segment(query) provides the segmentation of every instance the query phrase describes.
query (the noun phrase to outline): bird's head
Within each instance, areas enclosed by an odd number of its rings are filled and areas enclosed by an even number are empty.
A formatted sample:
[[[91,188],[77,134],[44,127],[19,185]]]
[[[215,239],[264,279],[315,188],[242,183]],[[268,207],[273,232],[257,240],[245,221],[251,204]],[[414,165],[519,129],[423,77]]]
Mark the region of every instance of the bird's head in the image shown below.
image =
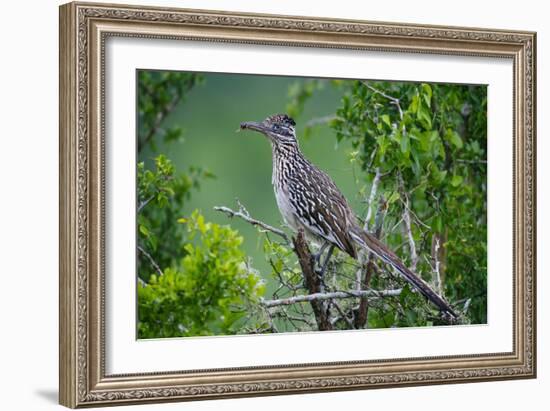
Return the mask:
[[[268,117],[261,122],[243,122],[239,125],[241,130],[247,129],[259,132],[263,134],[269,138],[271,142],[275,144],[296,145],[297,143],[295,131],[295,121],[286,114],[276,114]]]

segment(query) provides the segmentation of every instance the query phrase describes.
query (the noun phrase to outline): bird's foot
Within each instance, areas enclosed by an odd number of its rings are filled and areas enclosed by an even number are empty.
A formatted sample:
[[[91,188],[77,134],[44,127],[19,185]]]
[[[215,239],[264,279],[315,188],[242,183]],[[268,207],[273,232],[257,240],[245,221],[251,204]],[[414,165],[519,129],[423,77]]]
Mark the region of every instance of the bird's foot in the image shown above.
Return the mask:
[[[317,280],[318,284],[319,292],[324,292],[327,288],[324,277],[324,272],[323,272],[319,270],[315,270],[315,274],[317,275]]]

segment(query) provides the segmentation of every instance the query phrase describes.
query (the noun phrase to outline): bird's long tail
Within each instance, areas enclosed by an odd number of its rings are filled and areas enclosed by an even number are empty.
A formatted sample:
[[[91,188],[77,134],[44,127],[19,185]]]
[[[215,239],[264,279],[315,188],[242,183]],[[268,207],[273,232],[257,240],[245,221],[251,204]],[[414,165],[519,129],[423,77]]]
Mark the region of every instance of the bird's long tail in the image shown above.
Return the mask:
[[[458,316],[451,306],[439,295],[420,277],[405,266],[398,256],[379,240],[377,238],[357,227],[350,234],[358,245],[371,252],[383,261],[391,266],[397,271],[417,290],[435,305],[445,314],[449,315],[456,319]]]

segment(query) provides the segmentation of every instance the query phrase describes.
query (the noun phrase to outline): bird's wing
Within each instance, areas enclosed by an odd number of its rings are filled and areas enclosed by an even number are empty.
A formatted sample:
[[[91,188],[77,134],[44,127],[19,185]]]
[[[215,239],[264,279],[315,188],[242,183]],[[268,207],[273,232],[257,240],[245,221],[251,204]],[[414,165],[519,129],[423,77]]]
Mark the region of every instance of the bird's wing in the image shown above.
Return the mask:
[[[440,296],[419,276],[406,267],[399,257],[384,244],[374,236],[356,226],[351,232],[351,234],[356,243],[370,251],[383,261],[397,270],[409,283],[442,311],[448,313],[457,319],[457,315],[450,305]]]
[[[303,225],[317,235],[333,244],[354,258],[357,256],[353,240],[350,235],[348,227],[352,225],[353,214],[346,200],[334,183],[326,174],[316,168],[312,173],[312,178],[290,179],[290,192],[295,193],[289,198],[295,213]]]

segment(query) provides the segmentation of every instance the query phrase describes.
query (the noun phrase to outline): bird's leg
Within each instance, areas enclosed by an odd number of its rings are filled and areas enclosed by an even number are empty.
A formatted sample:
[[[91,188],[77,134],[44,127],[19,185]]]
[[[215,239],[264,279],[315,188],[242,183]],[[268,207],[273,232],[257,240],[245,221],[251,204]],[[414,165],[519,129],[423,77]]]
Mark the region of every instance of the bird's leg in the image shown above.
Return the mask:
[[[330,244],[329,242],[325,241],[322,245],[320,249],[317,253],[312,254],[312,256],[314,259],[314,261],[315,265],[320,266],[320,262],[321,258],[322,255],[325,250]]]
[[[330,244],[330,247],[327,253],[327,255],[324,262],[321,267],[319,274],[322,279],[324,275],[328,266],[329,261],[331,258],[335,247],[334,244]]]
[[[316,263],[318,267],[315,271],[318,276],[320,284],[320,291],[323,292],[326,287],[324,280],[324,275],[328,266],[329,261],[332,255],[335,246],[332,243],[326,242],[321,246],[321,249],[319,251],[314,257]],[[329,247],[326,257],[323,263],[321,265],[321,258],[322,254],[327,247]]]

